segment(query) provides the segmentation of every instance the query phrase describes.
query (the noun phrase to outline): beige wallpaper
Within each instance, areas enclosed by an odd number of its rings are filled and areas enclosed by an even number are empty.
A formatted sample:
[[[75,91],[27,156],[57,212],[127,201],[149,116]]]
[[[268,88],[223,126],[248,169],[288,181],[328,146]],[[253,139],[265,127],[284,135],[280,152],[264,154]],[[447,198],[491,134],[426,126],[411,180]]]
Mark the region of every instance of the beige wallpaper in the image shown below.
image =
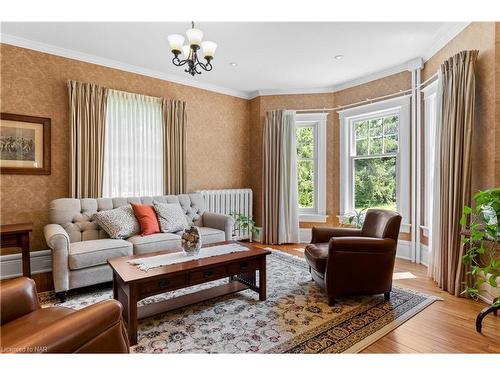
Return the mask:
[[[91,82],[119,90],[183,100],[187,102],[189,124],[188,129],[187,181],[189,191],[204,188],[239,188],[248,186],[248,158],[250,146],[248,139],[249,125],[249,102],[246,100],[105,67],[7,45],[0,44],[1,70],[0,111],[52,118],[52,173],[48,176],[0,175],[1,208],[0,219],[2,224],[20,222],[33,222],[35,227],[32,238],[32,249],[45,249],[42,231],[48,219],[47,208],[50,200],[68,196],[68,154],[69,140],[66,80],[71,79]]]

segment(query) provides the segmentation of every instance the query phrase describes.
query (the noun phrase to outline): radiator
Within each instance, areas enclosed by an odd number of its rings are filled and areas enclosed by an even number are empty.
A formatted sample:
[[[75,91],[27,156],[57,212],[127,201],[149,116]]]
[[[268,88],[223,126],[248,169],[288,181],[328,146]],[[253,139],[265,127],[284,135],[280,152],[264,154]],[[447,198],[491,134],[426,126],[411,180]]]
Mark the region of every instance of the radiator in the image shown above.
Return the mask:
[[[222,189],[220,190],[200,190],[196,192],[203,194],[207,211],[217,213],[232,215],[242,214],[248,217],[252,217],[252,189]],[[242,230],[235,224],[234,238],[239,240],[242,239],[248,239],[249,235],[248,230]]]

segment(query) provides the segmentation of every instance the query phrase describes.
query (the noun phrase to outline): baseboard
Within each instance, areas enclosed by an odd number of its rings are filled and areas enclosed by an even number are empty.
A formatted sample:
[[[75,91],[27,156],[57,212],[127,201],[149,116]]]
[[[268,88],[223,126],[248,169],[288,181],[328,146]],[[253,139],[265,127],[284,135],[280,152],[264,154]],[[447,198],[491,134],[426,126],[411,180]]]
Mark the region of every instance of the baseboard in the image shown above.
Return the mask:
[[[0,279],[5,279],[22,276],[22,258],[21,254],[10,254],[1,256],[0,257]],[[34,274],[49,272],[52,270],[52,263],[51,250],[43,250],[41,251],[35,251],[30,253],[31,273]]]
[[[426,245],[421,244],[420,247],[420,263],[428,267],[429,263],[429,257],[430,255],[428,246]]]
[[[299,239],[300,243],[310,243],[312,238],[312,229],[310,228],[299,228]]]
[[[397,250],[396,255],[397,258],[399,258],[407,260],[411,260],[411,243],[410,241],[402,240],[398,240]]]

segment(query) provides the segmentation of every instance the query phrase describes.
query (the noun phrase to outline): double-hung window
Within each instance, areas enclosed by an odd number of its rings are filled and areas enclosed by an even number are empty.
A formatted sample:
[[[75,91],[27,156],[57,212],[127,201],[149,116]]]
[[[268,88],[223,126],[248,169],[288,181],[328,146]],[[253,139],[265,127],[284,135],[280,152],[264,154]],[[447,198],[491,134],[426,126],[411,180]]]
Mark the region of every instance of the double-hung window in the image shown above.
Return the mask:
[[[326,222],[326,129],[327,113],[319,113],[317,114],[296,114],[296,121],[297,168],[298,190],[299,217],[300,221],[313,222]]]
[[[410,98],[407,96],[340,111],[341,141],[340,190],[340,211],[341,216],[351,215],[354,211],[370,208],[381,208],[399,211],[403,217],[403,230],[409,227],[410,179],[409,171],[410,167]]]

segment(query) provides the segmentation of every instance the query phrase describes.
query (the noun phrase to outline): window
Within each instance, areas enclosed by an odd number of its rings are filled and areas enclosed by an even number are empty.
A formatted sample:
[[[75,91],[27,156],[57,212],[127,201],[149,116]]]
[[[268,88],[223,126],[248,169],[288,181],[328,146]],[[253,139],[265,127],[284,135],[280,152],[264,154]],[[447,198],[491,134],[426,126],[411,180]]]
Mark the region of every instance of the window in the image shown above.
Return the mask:
[[[113,90],[109,90],[106,117],[103,184],[103,197],[149,196],[160,195],[164,194],[163,155],[163,126],[161,104],[161,99]]]
[[[431,218],[433,198],[433,180],[434,174],[432,162],[434,158],[434,153],[435,149],[434,144],[434,140],[436,135],[437,91],[438,82],[437,80],[422,90],[424,95],[424,163],[424,186],[423,207],[424,211],[422,228],[425,236],[429,235],[429,230],[431,223]]]
[[[342,216],[365,208],[381,208],[399,211],[403,217],[403,222],[407,224],[409,218],[410,182],[409,178],[410,160],[409,132],[410,116],[409,108],[410,104],[409,96],[385,101],[340,111],[341,131],[341,195],[340,199]]]
[[[298,188],[299,214],[300,221],[319,222],[326,222],[326,123],[327,113],[321,113],[319,114],[296,114],[296,121],[297,170]]]

